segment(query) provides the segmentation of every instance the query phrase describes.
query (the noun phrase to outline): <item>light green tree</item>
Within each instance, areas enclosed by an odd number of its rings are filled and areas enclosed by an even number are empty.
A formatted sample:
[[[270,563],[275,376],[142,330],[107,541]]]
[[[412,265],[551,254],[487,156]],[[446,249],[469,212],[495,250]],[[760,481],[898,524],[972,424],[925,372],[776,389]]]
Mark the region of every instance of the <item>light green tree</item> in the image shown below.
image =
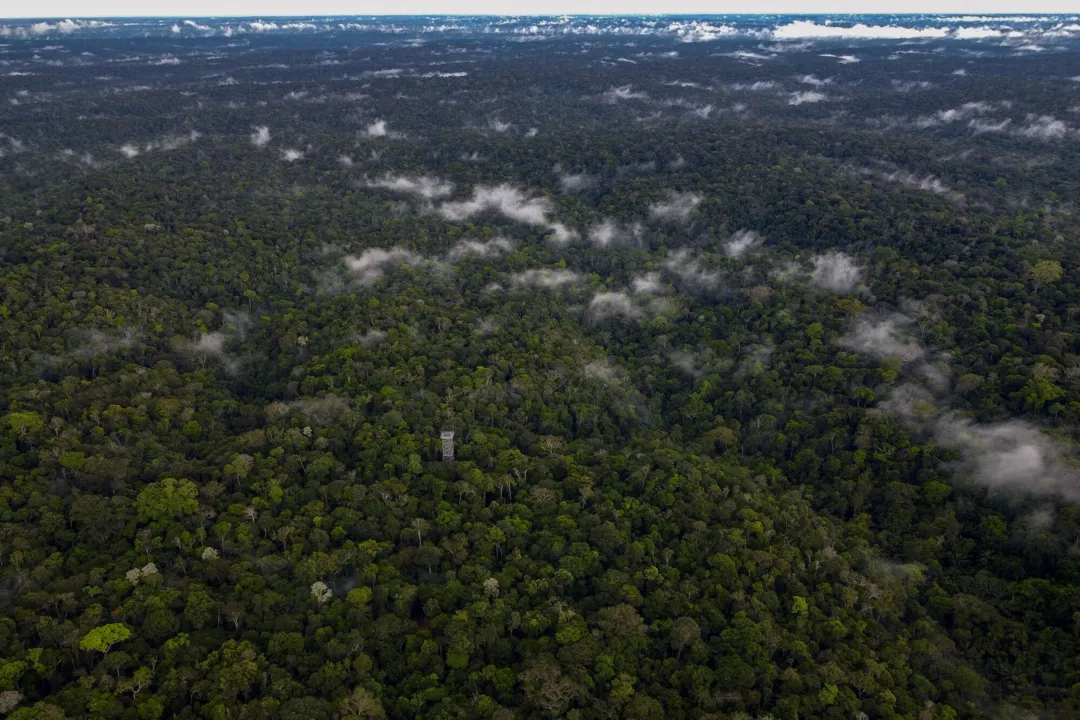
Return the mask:
[[[131,632],[123,623],[114,623],[98,627],[91,630],[82,638],[79,645],[81,649],[89,651],[97,651],[107,655],[113,645],[131,638]]]

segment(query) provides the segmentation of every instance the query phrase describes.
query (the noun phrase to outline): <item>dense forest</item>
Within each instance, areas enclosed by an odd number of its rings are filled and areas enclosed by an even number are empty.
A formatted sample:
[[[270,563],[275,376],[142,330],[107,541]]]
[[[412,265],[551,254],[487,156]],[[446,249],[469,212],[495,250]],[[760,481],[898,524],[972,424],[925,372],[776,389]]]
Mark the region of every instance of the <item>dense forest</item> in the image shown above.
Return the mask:
[[[1080,31],[1075,19],[924,20],[920,28],[822,25],[799,19],[772,31],[707,22],[614,19],[458,22],[90,23],[0,24],[0,714],[12,719],[372,720],[376,718],[634,720],[1072,718],[1080,716],[1080,196]],[[442,432],[453,431],[454,458],[444,458]]]

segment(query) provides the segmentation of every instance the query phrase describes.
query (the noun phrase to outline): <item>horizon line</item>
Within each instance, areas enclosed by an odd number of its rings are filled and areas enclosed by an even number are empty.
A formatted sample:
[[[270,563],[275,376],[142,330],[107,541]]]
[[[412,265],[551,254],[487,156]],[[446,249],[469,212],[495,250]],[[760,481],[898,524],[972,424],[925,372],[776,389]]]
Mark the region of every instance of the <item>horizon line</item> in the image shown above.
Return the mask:
[[[193,19],[214,20],[274,19],[367,18],[379,18],[395,17],[404,18],[465,17],[489,18],[634,17],[757,17],[780,16],[813,17],[877,17],[918,16],[940,17],[962,15],[970,15],[1004,17],[1020,17],[1080,15],[1080,12],[1015,11],[1003,12],[942,11],[938,12],[909,11],[841,12],[818,11],[814,12],[730,12],[726,13],[704,12],[668,12],[648,13],[636,12],[614,13],[603,12],[543,13],[511,13],[455,12],[451,11],[436,13],[374,13],[238,14],[208,15],[203,14],[119,15],[108,14],[96,15],[77,15],[65,14],[53,15],[0,17],[0,22],[24,22],[58,20],[143,20]]]

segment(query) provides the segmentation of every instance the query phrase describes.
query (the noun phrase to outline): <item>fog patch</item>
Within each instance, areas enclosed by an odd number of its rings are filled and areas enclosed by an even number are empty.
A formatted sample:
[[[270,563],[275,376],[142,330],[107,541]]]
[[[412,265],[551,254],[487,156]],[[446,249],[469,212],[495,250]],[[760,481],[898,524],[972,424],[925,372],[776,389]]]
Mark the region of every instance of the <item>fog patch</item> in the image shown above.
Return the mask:
[[[303,158],[305,154],[301,151],[296,149],[286,148],[281,150],[281,155],[282,159],[288,162],[294,162]]]
[[[896,79],[892,79],[891,83],[894,89],[899,92],[911,92],[919,90],[925,90],[934,87],[933,83],[926,81],[904,81]]]
[[[432,200],[448,196],[452,194],[454,187],[453,183],[431,176],[409,177],[387,174],[380,178],[369,182],[368,186],[382,188],[396,192],[415,195],[428,200]]]
[[[861,270],[850,256],[845,253],[837,251],[830,251],[813,258],[813,269],[810,275],[810,281],[816,285],[835,292],[851,292],[861,280]]]
[[[737,91],[751,91],[756,92],[772,90],[778,87],[778,83],[774,81],[757,81],[749,84],[739,83],[735,83],[730,86],[731,89]]]
[[[983,101],[967,102],[956,108],[937,112],[933,115],[919,118],[914,121],[915,127],[926,128],[957,122],[967,121],[974,117],[983,115],[1001,108],[1008,108],[1011,103],[995,103]]]
[[[882,359],[889,358],[897,358],[904,362],[916,362],[923,359],[925,355],[923,348],[909,336],[909,329],[912,324],[911,319],[901,314],[893,314],[877,319],[859,318],[850,332],[840,338],[839,344],[855,351]]]
[[[633,85],[627,85],[619,87],[613,87],[603,94],[604,101],[610,104],[615,104],[621,100],[644,99],[648,99],[648,95],[645,91],[637,92],[633,91]]]
[[[1080,503],[1080,480],[1075,469],[1068,464],[1059,445],[1035,427],[1023,421],[1014,420],[996,424],[983,425],[950,413],[938,419],[934,428],[935,437],[939,443],[960,453],[963,458],[962,466],[967,470],[974,481],[993,490],[1021,492],[1036,497],[1058,497],[1073,503]]]
[[[883,175],[885,180],[899,183],[907,187],[930,192],[946,197],[951,200],[959,202],[964,200],[963,194],[949,188],[939,179],[931,174],[920,178],[906,171],[897,171]]]
[[[644,316],[643,311],[634,305],[630,296],[624,292],[605,292],[596,294],[589,303],[588,310],[589,319],[594,322],[599,322],[609,318],[613,318],[630,321],[636,320]]]
[[[1037,116],[1029,114],[1026,119],[1026,125],[1016,131],[1017,135],[1034,139],[1046,141],[1052,141],[1064,139],[1069,133],[1069,127],[1062,121],[1046,115]]]
[[[564,225],[550,220],[548,216],[553,210],[550,201],[545,198],[534,198],[508,184],[494,186],[476,186],[470,199],[464,201],[444,203],[438,210],[439,214],[451,221],[459,222],[486,211],[495,211],[514,221],[533,226],[545,226],[553,231],[553,239],[564,244],[577,236]]]
[[[715,289],[719,284],[721,276],[720,271],[711,271],[706,268],[701,256],[692,254],[688,249],[679,249],[670,253],[664,263],[665,269],[676,275],[685,283],[693,289]]]
[[[354,339],[361,347],[368,348],[373,347],[383,342],[387,338],[387,333],[381,330],[370,330],[363,334],[357,334]]]
[[[636,294],[657,294],[663,291],[663,285],[660,280],[659,273],[651,272],[633,279],[631,285],[632,291]]]
[[[857,56],[851,55],[820,54],[820,57],[824,57],[833,58],[837,60],[839,64],[853,64],[862,61]]]
[[[458,262],[463,258],[469,256],[481,258],[493,258],[513,251],[514,245],[510,240],[497,237],[486,242],[471,240],[464,240],[455,245],[448,254],[447,259],[451,262]]]
[[[386,120],[378,119],[367,126],[364,132],[368,137],[373,138],[385,137],[389,136],[388,124]]]
[[[269,143],[271,139],[270,129],[266,126],[256,126],[250,137],[252,144],[256,147],[263,147]]]
[[[359,256],[345,256],[344,261],[345,266],[354,273],[359,282],[366,285],[371,284],[383,277],[387,269],[405,265],[419,265],[425,262],[423,258],[403,248],[392,248],[388,250],[379,248],[371,248],[366,250]]]
[[[669,191],[667,200],[654,203],[649,208],[650,215],[656,219],[685,223],[689,220],[694,210],[702,202],[702,197],[694,193],[684,193]]]
[[[546,268],[529,270],[514,274],[510,276],[511,285],[518,288],[530,287],[547,288],[557,288],[576,283],[580,280],[580,275],[572,271],[561,269],[554,270]]]
[[[827,95],[817,91],[804,91],[793,93],[788,97],[788,105],[796,106],[807,103],[817,103],[827,99]]]
[[[735,233],[730,240],[724,244],[724,251],[727,256],[733,258],[738,258],[747,252],[760,246],[763,242],[763,238],[754,231],[746,230],[740,230]]]
[[[628,228],[622,228],[613,219],[607,218],[591,228],[588,233],[588,239],[596,247],[608,247],[624,239],[631,239],[636,240],[640,237],[642,230],[639,224]]]
[[[968,125],[976,135],[987,133],[997,133],[1006,132],[1009,127],[1012,123],[1012,120],[1007,118],[997,122],[975,118],[969,121]]]

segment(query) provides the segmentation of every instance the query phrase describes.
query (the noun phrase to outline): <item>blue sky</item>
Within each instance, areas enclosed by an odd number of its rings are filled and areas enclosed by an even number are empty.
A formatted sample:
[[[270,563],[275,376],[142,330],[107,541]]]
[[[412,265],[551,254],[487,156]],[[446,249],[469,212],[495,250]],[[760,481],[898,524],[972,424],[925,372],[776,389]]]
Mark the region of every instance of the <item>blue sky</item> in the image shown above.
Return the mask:
[[[750,4],[725,0],[545,0],[308,0],[161,0],[149,3],[144,0],[41,0],[25,3],[14,0],[0,0],[0,17],[49,18],[160,16],[210,17],[239,16],[255,17],[333,15],[408,14],[515,14],[646,14],[669,13],[695,14],[752,12],[765,13],[955,13],[980,15],[1010,13],[1080,13],[1080,4],[1075,0],[875,0],[763,0]]]

